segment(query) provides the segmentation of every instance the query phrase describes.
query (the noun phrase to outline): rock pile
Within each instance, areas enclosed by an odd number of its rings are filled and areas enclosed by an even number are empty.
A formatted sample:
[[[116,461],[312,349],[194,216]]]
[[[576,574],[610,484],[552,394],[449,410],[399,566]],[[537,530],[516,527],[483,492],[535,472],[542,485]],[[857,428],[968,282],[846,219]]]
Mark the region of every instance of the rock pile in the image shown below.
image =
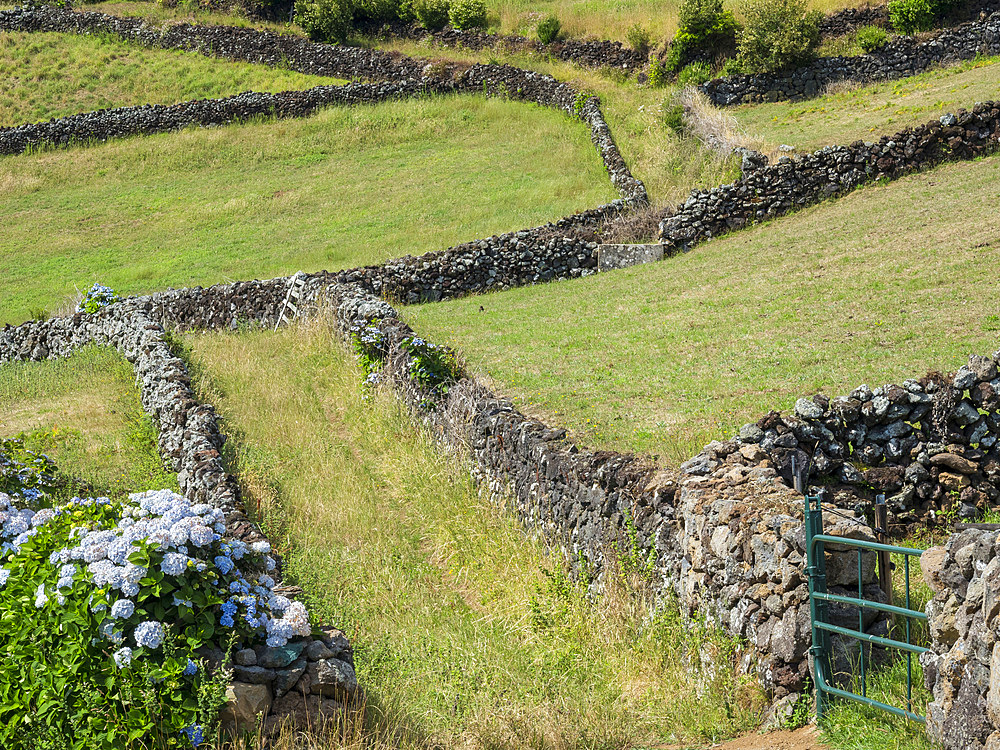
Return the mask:
[[[1000,102],[979,103],[970,111],[962,110],[870,143],[858,141],[848,146],[831,146],[796,159],[782,156],[778,163],[752,169],[736,182],[707,190],[697,190],[660,223],[660,239],[668,253],[688,250],[698,242],[790,212],[804,206],[851,190],[862,184],[881,179],[893,179],[947,160],[972,159],[995,150],[1000,142]]]
[[[790,72],[773,75],[740,75],[717,79],[701,84],[700,89],[718,106],[733,106],[744,103],[802,99],[817,96],[830,84],[845,80],[867,82],[908,77],[937,66],[1000,52],[1000,14],[995,13],[986,19],[971,21],[938,32],[928,39],[922,37],[897,37],[880,50],[856,57],[824,57]]]
[[[736,439],[742,444],[766,453],[787,485],[793,484],[792,466],[804,476],[808,466],[814,479],[831,478],[851,488],[855,500],[884,492],[896,523],[922,525],[935,519],[939,510],[954,508],[960,518],[973,519],[1000,501],[1000,377],[998,371],[999,352],[991,357],[974,356],[952,376],[932,373],[920,379],[873,388],[863,384],[848,395],[831,399],[821,395],[797,400],[792,416],[772,412],[755,424],[744,425]]]

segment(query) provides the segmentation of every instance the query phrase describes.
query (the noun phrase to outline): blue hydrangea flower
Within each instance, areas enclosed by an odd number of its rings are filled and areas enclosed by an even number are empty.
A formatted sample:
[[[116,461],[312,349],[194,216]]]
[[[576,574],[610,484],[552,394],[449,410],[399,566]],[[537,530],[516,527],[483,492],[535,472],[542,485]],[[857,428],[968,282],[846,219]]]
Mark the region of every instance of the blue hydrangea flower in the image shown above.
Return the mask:
[[[196,674],[198,670],[198,664],[189,658],[188,658],[186,666],[182,673],[182,674],[186,676],[190,676]]]
[[[202,727],[198,724],[194,724],[182,730],[182,734],[186,736],[191,743],[193,747],[197,748],[204,740]]]
[[[135,603],[128,599],[119,599],[112,605],[110,615],[116,619],[127,619],[132,615],[135,609]]]
[[[113,658],[118,668],[123,669],[127,667],[131,664],[133,653],[131,648],[127,647],[122,647],[113,653]]]
[[[147,621],[139,624],[134,630],[133,636],[138,646],[153,649],[159,648],[163,641],[165,636],[163,625],[157,621]]]

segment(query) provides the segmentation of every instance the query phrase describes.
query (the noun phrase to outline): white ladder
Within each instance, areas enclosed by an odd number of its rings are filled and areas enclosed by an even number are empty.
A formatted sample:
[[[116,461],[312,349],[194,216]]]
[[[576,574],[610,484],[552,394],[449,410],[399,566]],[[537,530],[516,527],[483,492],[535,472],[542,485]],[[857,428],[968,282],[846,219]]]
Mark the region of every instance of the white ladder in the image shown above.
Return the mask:
[[[274,331],[277,331],[282,322],[289,324],[297,318],[299,313],[298,305],[301,305],[301,293],[305,286],[305,275],[303,271],[298,271],[290,278],[290,285],[280,312],[278,316]],[[290,308],[292,312],[291,317],[287,316]]]

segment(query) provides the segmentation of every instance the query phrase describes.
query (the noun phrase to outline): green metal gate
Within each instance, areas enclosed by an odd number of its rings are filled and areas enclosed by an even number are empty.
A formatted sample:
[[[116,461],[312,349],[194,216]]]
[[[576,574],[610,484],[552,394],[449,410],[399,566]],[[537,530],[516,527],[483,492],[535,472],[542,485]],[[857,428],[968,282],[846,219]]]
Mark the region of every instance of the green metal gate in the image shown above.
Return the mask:
[[[823,516],[820,497],[806,494],[805,499],[805,517],[808,581],[812,630],[812,653],[816,688],[816,710],[818,718],[823,718],[829,695],[860,702],[918,722],[925,722],[925,717],[914,712],[912,702],[913,656],[926,652],[927,648],[911,643],[911,620],[928,620],[924,612],[910,608],[909,561],[911,556],[919,556],[923,550],[895,546],[864,540],[847,539],[823,533]],[[867,679],[864,647],[861,648],[860,673],[861,694],[857,694],[832,685],[830,679],[831,633],[874,645],[904,651],[907,662],[907,707],[902,709],[867,697]],[[864,551],[904,555],[905,608],[864,599],[862,579],[862,556]],[[827,593],[825,558],[825,543],[857,548],[858,562],[858,597],[851,597]],[[876,610],[905,617],[905,642],[864,633],[864,609]],[[834,625],[828,621],[828,605],[832,602],[858,606],[859,627],[858,631]],[[885,565],[883,570],[888,572],[889,566]]]

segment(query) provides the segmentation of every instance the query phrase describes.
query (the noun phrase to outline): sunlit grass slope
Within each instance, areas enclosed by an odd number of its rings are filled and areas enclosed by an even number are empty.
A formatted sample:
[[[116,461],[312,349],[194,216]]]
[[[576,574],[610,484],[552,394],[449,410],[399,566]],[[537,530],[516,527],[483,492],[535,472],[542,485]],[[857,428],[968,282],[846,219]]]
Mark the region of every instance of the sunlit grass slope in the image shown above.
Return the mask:
[[[132,365],[112,349],[87,347],[69,358],[35,363],[15,363],[0,365],[0,437],[23,436],[29,448],[49,455],[56,463],[63,477],[85,481],[94,494],[118,496],[133,491],[177,487],[176,475],[165,470],[157,452],[156,429],[150,418],[142,411]]]
[[[245,91],[279,91],[342,83],[338,79],[310,76],[266,66],[215,60],[195,53],[142,48],[107,37],[48,33],[0,33],[0,79],[5,80],[0,92],[0,127],[40,121],[104,108],[148,104],[169,104],[194,99],[228,96]]]
[[[351,108],[330,108],[313,117],[129,139],[97,146],[1,158],[0,166],[0,322],[19,322],[38,310],[58,307],[69,295],[98,281],[128,293],[314,270],[353,267],[411,253],[418,254],[493,234],[539,224],[617,198],[584,124],[540,106],[467,96],[405,101]]]
[[[865,381],[873,386],[921,374],[927,369],[956,369],[969,353],[993,353],[1000,343],[1000,302],[996,296],[1000,241],[995,209],[1000,195],[1000,158],[948,165],[883,186],[870,187],[779,220],[702,245],[687,254],[652,265],[565,282],[404,309],[407,321],[428,339],[460,348],[475,371],[492,378],[500,391],[514,396],[527,409],[571,429],[586,445],[648,452],[675,463],[693,454],[702,445],[775,408],[788,409],[796,397],[820,390],[835,396]]]
[[[229,457],[272,540],[281,541],[292,580],[304,587],[313,616],[345,628],[355,645],[359,676],[369,695],[369,718],[357,747],[600,749],[646,746],[673,740],[705,741],[749,729],[755,720],[756,690],[732,676],[729,646],[695,625],[682,625],[673,608],[664,606],[651,616],[641,580],[624,569],[622,579],[612,572],[605,594],[590,601],[562,573],[562,561],[528,538],[509,514],[479,495],[461,464],[431,442],[391,394],[365,393],[355,360],[324,326],[312,325],[272,333],[196,335],[188,338],[200,398],[216,404],[224,419]],[[697,653],[716,653],[722,665],[712,677],[698,670]]]
[[[993,57],[933,70],[913,77],[858,87],[840,87],[840,91],[803,102],[783,102],[741,107],[733,111],[737,120],[752,133],[759,135],[772,145],[789,144],[801,151],[809,151],[833,144],[847,144],[857,140],[874,140],[962,108],[970,109],[978,101],[998,100],[1000,93],[1000,58]]]

